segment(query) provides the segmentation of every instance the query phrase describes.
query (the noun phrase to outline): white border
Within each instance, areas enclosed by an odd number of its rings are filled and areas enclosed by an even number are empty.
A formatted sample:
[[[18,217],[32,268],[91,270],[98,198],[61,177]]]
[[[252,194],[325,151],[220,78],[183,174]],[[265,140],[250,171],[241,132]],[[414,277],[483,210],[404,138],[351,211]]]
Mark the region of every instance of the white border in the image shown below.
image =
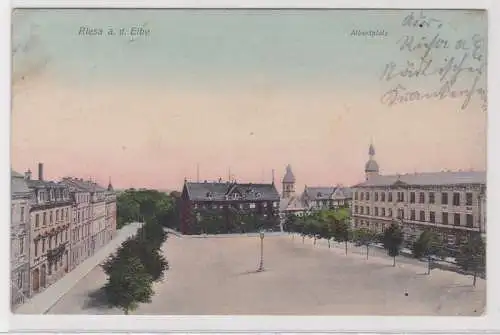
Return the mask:
[[[335,331],[340,332],[439,332],[462,333],[466,330],[474,333],[483,332],[498,333],[500,328],[499,265],[496,257],[500,254],[500,244],[489,237],[500,236],[500,230],[495,223],[500,221],[498,189],[499,181],[500,162],[494,150],[500,141],[500,132],[494,132],[500,121],[498,98],[498,94],[489,94],[488,139],[488,229],[487,262],[488,276],[487,291],[488,295],[486,316],[481,318],[453,317],[284,317],[258,316],[193,317],[181,316],[112,316],[12,315],[9,311],[9,271],[2,271],[0,284],[1,316],[0,326],[5,326],[8,320],[10,330],[23,332],[44,331],[119,332],[164,332],[168,331],[187,332],[252,332],[296,332],[300,331],[319,332]],[[499,77],[498,64],[500,59],[499,42],[500,21],[499,4],[493,0],[411,0],[404,1],[378,0],[344,0],[332,1],[320,0],[308,1],[304,0],[272,1],[255,0],[251,1],[211,1],[207,0],[171,1],[33,1],[14,1],[12,7],[62,7],[151,8],[226,8],[230,7],[263,8],[431,8],[469,8],[487,9],[489,13],[489,45],[488,92],[499,92]],[[5,169],[1,176],[2,188],[0,206],[5,215],[2,226],[5,243],[1,244],[4,257],[0,257],[4,269],[8,269],[9,221],[5,216],[9,216],[10,191],[10,166],[8,156],[9,151],[10,101],[10,80],[5,76],[2,85],[2,132],[1,158]],[[3,27],[0,31],[2,44],[10,51],[10,10],[6,2],[1,2]],[[10,56],[2,52],[1,73],[10,73]]]

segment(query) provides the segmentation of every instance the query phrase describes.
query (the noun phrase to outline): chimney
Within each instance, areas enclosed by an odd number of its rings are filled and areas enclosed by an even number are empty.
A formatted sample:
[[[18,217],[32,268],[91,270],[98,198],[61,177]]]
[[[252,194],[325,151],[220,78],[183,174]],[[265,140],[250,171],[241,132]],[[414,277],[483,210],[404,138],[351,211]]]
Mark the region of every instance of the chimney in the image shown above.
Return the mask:
[[[44,180],[43,177],[43,163],[39,163],[38,166],[38,180],[42,181]]]
[[[25,173],[25,180],[31,180],[32,174],[31,170],[29,168]]]

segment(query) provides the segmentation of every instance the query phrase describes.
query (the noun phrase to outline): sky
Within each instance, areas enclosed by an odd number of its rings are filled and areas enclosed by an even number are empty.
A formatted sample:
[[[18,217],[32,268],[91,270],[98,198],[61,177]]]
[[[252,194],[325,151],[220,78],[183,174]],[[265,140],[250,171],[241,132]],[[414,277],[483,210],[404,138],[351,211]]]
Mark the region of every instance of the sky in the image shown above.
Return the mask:
[[[486,55],[487,17],[482,11],[341,10],[158,10],[23,9],[13,12],[12,111],[11,163],[14,170],[23,172],[29,168],[36,172],[38,162],[44,162],[44,176],[55,180],[64,176],[91,177],[106,185],[110,177],[115,188],[148,187],[163,189],[180,189],[184,180],[213,180],[233,178],[239,181],[271,182],[274,170],[275,182],[279,184],[289,163],[297,179],[297,190],[307,186],[350,185],[362,181],[370,143],[374,144],[378,163],[383,174],[454,170],[485,170],[487,116],[481,94],[486,88],[486,70],[480,71]],[[447,81],[453,85],[444,98],[416,99],[441,90]],[[428,65],[427,72],[410,76],[403,69],[420,64]],[[404,95],[404,89],[411,101],[390,104],[395,91]],[[462,109],[466,91],[473,91],[469,103]],[[133,27],[144,32],[142,36],[129,36]],[[89,35],[88,31],[100,29],[103,35]],[[393,71],[383,76],[387,64]],[[120,28],[129,34],[120,36]],[[361,34],[371,31],[372,37]]]

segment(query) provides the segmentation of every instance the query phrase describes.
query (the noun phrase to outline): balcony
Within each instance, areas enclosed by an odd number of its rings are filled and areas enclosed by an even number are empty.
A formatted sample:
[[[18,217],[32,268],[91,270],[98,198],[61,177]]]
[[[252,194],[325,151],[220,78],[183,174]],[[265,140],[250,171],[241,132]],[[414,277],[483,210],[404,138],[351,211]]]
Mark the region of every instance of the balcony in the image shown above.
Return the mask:
[[[63,254],[66,249],[67,242],[63,242],[63,243],[56,247],[52,249],[47,250],[47,259],[50,263],[51,262],[60,258]]]

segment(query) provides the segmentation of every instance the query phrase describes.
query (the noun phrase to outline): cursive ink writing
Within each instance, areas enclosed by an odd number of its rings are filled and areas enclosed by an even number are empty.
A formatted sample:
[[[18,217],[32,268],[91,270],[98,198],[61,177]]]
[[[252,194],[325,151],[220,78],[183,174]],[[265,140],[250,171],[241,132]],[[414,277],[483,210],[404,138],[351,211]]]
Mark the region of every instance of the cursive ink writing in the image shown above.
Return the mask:
[[[424,14],[422,9],[417,16],[414,12],[412,12],[404,18],[401,24],[403,26],[415,28],[421,27],[419,28],[441,28],[442,24],[440,20],[429,17],[425,15]]]

